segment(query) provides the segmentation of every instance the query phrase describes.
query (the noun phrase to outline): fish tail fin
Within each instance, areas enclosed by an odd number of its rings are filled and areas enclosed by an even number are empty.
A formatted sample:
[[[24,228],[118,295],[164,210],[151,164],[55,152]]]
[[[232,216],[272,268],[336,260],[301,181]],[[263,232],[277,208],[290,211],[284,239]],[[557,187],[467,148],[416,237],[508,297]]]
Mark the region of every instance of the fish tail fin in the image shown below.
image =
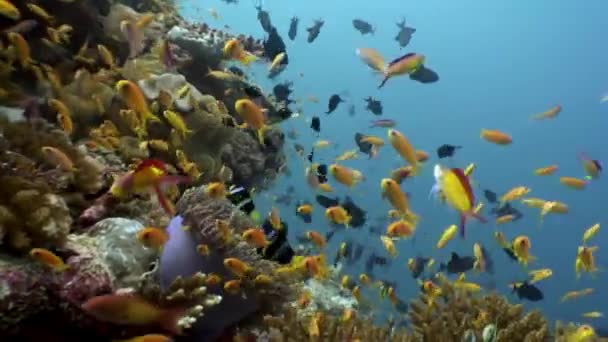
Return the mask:
[[[175,216],[175,209],[173,205],[163,193],[161,189],[159,184],[154,185],[154,190],[157,196],[159,203],[165,212],[166,213],[171,217]]]
[[[240,62],[245,65],[248,65],[253,62],[257,60],[257,57],[254,55],[250,53],[247,52],[243,54],[239,59]]]
[[[378,89],[382,88],[386,83],[389,80],[390,76],[386,75],[385,75],[383,79],[380,84],[379,83]]]
[[[158,322],[161,327],[169,332],[174,335],[179,335],[182,333],[182,329],[179,324],[180,319],[185,316],[187,310],[184,308],[178,307],[180,308],[173,308],[164,310],[160,317]]]

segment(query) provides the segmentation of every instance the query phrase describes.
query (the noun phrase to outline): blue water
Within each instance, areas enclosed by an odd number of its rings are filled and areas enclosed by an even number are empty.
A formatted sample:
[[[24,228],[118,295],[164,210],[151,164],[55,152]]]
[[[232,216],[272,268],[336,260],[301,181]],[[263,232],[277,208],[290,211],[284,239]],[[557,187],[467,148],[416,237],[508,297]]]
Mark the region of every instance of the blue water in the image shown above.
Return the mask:
[[[402,189],[412,194],[411,208],[422,217],[415,240],[397,242],[399,254],[385,274],[377,267],[376,277],[398,282],[397,295],[407,302],[417,294],[419,288],[406,269],[407,258],[418,255],[433,256],[438,262],[447,259],[451,251],[471,256],[473,242],[479,242],[489,250],[495,262],[496,289],[517,301],[509,292],[508,282],[524,280],[526,273],[521,266],[508,260],[493,239],[494,224],[469,223],[467,240],[455,239],[439,252],[433,247],[444,228],[457,222],[458,214],[426,197],[433,182],[432,169],[436,161],[435,148],[444,143],[464,146],[447,165],[461,168],[474,161],[477,165],[474,177],[477,198],[486,187],[500,194],[519,184],[532,187],[531,197],[562,201],[570,206],[568,215],[548,215],[543,226],[539,227],[538,210],[515,205],[524,213],[524,219],[499,227],[509,239],[525,233],[532,241],[531,253],[539,259],[529,269],[552,268],[554,277],[538,283],[546,298],[538,303],[525,303],[528,308],[540,308],[549,319],[591,323],[597,327],[602,326],[581,317],[581,313],[608,308],[608,294],[604,291],[608,275],[602,271],[593,279],[586,274],[578,281],[574,275],[574,261],[583,231],[596,222],[607,225],[608,175],[594,181],[582,192],[559,185],[558,176],[585,176],[575,154],[582,151],[608,164],[605,133],[608,120],[608,102],[602,105],[598,99],[608,91],[607,50],[604,45],[608,24],[608,3],[602,0],[574,1],[503,1],[441,0],[409,1],[317,0],[299,1],[275,0],[263,4],[286,42],[290,61],[289,68],[274,81],[294,80],[295,98],[319,97],[319,104],[304,102],[302,116],[282,123],[284,129],[295,129],[300,136],[297,142],[308,147],[316,140],[306,120],[315,114],[322,117],[322,138],[330,140],[336,147],[317,151],[317,161],[329,163],[342,152],[356,147],[353,138],[355,131],[386,137],[385,129],[368,129],[369,120],[391,117],[416,147],[430,153],[431,157],[420,176],[405,182]],[[390,204],[380,198],[379,181],[393,169],[404,164],[389,145],[383,148],[378,159],[370,161],[364,156],[342,164],[361,170],[367,178],[352,190],[330,181],[341,197],[347,194],[368,211],[368,223],[386,215]],[[376,88],[379,81],[354,54],[357,47],[373,47],[390,60],[408,51],[426,55],[426,65],[439,73],[441,80],[434,84],[420,84],[405,77],[391,79],[382,90]],[[246,33],[262,38],[264,33],[256,18],[252,1],[241,0],[238,6],[210,0],[202,8],[199,1],[181,1],[182,12],[187,19],[208,21],[212,27],[230,26],[233,32]],[[290,184],[296,188],[296,200],[314,201],[314,195],[304,181],[305,162],[293,152],[292,141],[288,139],[286,149],[293,176],[280,178],[271,190],[259,196],[258,205],[264,213],[272,206],[271,195],[281,195]],[[330,229],[318,205],[311,225],[306,225],[293,215],[294,207],[279,207],[290,227],[290,239],[312,228],[324,233]],[[325,251],[332,259],[337,246],[347,236],[364,243],[368,249],[384,255],[380,239],[363,229],[338,232]],[[515,142],[507,148],[481,141],[480,128],[495,128],[511,134]],[[417,30],[408,46],[401,51],[394,39],[397,32],[396,24],[403,16]],[[601,269],[608,263],[604,247],[608,241],[607,226],[590,243],[601,247],[596,256]],[[531,121],[529,117],[557,104],[564,108],[557,119],[542,122]],[[565,291],[594,287],[593,295],[564,304],[558,302]],[[367,20],[376,27],[376,35],[362,36],[353,28],[351,22],[355,17]],[[347,102],[329,116],[325,116],[329,95],[346,92]],[[363,109],[367,95],[383,101],[384,115],[378,118]],[[318,39],[312,44],[306,43],[306,28],[319,18],[326,20]],[[265,78],[266,65],[258,65],[249,71],[266,91],[271,91],[274,82]],[[380,302],[377,292],[367,292],[364,296],[375,305],[381,316],[392,312],[389,304]],[[548,177],[532,176],[532,169],[558,163],[558,174]],[[290,19],[294,14],[300,18],[298,37],[293,43],[286,37]],[[467,279],[487,285],[492,277],[468,272]],[[363,271],[364,258],[358,266],[344,270],[355,276]],[[222,17],[218,20],[210,19],[207,8],[215,8]],[[352,102],[358,107],[355,117],[348,116],[347,109]]]

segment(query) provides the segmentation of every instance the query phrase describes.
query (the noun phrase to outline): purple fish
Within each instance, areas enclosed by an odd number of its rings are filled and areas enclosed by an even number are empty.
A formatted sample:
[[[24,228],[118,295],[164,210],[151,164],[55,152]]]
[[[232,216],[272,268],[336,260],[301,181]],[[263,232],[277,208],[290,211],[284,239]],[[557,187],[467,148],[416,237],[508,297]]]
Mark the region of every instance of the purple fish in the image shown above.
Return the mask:
[[[377,120],[372,120],[370,123],[370,128],[377,127],[390,128],[395,126],[396,124],[396,122],[394,120],[390,119],[379,119]]]

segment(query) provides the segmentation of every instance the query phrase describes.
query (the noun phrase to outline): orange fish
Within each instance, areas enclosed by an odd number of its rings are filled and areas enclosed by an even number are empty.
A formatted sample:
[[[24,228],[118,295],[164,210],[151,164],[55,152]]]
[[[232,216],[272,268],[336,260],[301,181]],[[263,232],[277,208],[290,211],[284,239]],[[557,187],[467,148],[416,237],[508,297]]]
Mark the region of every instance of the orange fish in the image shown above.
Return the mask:
[[[57,148],[49,146],[42,146],[41,150],[46,160],[51,164],[60,168],[64,171],[68,172],[72,172],[76,171],[74,164],[72,161],[64,152]]]
[[[243,232],[242,236],[245,241],[250,244],[257,248],[262,248],[268,246],[269,242],[267,240],[263,230],[256,228],[251,228]]]
[[[67,270],[69,266],[65,264],[63,260],[59,257],[50,251],[45,249],[39,248],[34,248],[30,250],[29,255],[36,260],[41,263],[49,267],[55,271],[60,272]]]
[[[61,127],[67,135],[71,135],[73,131],[73,123],[71,117],[71,113],[67,106],[64,103],[57,99],[50,99],[48,102],[49,106],[57,113],[56,115],[57,121]]]
[[[575,189],[580,190],[584,189],[588,181],[577,178],[571,177],[560,177],[560,183],[571,188]]]
[[[6,35],[9,41],[16,49],[17,56],[22,67],[25,68],[29,66],[33,62],[31,56],[31,52],[30,47],[26,39],[20,34],[16,32],[10,32]]]
[[[560,113],[562,109],[560,105],[557,105],[541,113],[532,116],[532,119],[537,120],[541,120],[554,118]]]
[[[224,284],[224,290],[226,293],[234,295],[240,293],[242,281],[239,279],[232,279],[234,280],[226,281]]]
[[[546,176],[551,175],[557,171],[558,169],[558,165],[550,165],[550,166],[539,168],[538,168],[534,170],[534,174],[540,176]]]
[[[225,56],[231,59],[237,60],[243,64],[248,66],[252,62],[256,60],[256,56],[246,51],[243,47],[240,41],[236,39],[229,39],[225,44],[223,50]]]
[[[306,233],[306,237],[318,247],[321,248],[325,247],[326,243],[326,241],[324,237],[319,233],[315,231],[307,231]]]
[[[315,278],[324,278],[327,274],[327,267],[325,263],[325,256],[322,254],[318,255],[305,257],[303,264],[307,273],[311,276]]]
[[[148,335],[144,335],[131,338],[130,339],[117,341],[118,342],[171,342],[174,340],[173,339],[165,335],[157,334],[146,334]]]
[[[399,220],[390,224],[387,228],[387,234],[389,237],[408,238],[412,236],[415,232],[415,227],[403,220]]]
[[[280,230],[284,227],[280,218],[279,209],[275,207],[273,207],[269,213],[268,215],[268,219],[271,225],[274,230]]]
[[[331,164],[329,167],[329,171],[332,176],[340,183],[347,186],[351,187],[363,180],[363,176],[361,172],[357,170],[336,164]]]
[[[440,168],[439,177],[439,186],[444,195],[447,202],[449,204],[460,213],[460,234],[463,238],[465,235],[465,225],[467,217],[473,217],[485,224],[486,220],[478,214],[474,212],[475,205],[475,199],[469,179],[464,174],[463,170],[458,168],[447,169],[445,168]]]
[[[297,304],[300,309],[307,307],[311,300],[311,298],[312,296],[310,291],[306,290],[304,290],[302,294],[299,299],[298,298]]]
[[[139,121],[145,128],[147,120],[158,122],[162,121],[151,112],[148,106],[144,95],[138,85],[131,81],[127,80],[121,80],[116,83],[116,90],[129,109],[133,110],[137,113]]]
[[[164,245],[169,239],[168,235],[163,229],[148,227],[141,230],[137,232],[137,239],[145,246],[149,248],[157,249],[157,250],[161,249]]]
[[[240,99],[235,102],[235,110],[240,116],[243,120],[245,124],[240,127],[246,127],[248,126],[255,130],[256,130],[259,142],[262,145],[264,145],[264,132],[269,128],[265,123],[266,118],[265,117],[266,110],[261,108],[255,103],[248,99]]]
[[[482,129],[480,134],[481,138],[487,141],[500,145],[508,145],[512,143],[512,137],[507,134],[497,130]]]
[[[429,155],[427,152],[420,150],[416,150],[415,153],[416,157],[419,163],[420,162],[424,162],[428,160],[429,159]]]
[[[86,301],[82,306],[83,310],[98,320],[110,323],[124,325],[146,326],[157,324],[173,334],[179,334],[181,330],[178,324],[178,320],[185,314],[185,310],[181,308],[164,309],[157,306],[136,295],[123,295],[111,294],[93,297]]]
[[[226,188],[224,184],[220,182],[214,182],[208,184],[205,190],[205,193],[210,197],[215,199],[224,198],[226,197]]]
[[[414,175],[417,171],[418,163],[418,159],[415,151],[413,147],[407,138],[400,132],[394,129],[388,129],[388,138],[390,142],[393,147],[403,159],[409,163],[412,167],[411,175]]]
[[[116,180],[110,189],[110,193],[117,198],[125,198],[127,195],[151,189],[155,192],[161,206],[169,216],[173,217],[175,214],[173,206],[166,197],[161,189],[164,185],[184,183],[190,182],[190,177],[184,176],[168,175],[166,166],[162,161],[154,159],[149,159],[143,161],[134,169]]]
[[[224,259],[224,266],[234,274],[239,277],[243,277],[245,276],[252,271],[251,267],[242,261],[236,258],[228,258]]]
[[[344,208],[340,206],[334,206],[332,207],[328,207],[325,212],[325,216],[330,222],[341,225],[345,225],[348,228],[352,218]]]
[[[207,256],[210,254],[210,250],[208,245],[206,244],[198,244],[196,248],[198,253],[203,256]]]
[[[392,171],[391,173],[391,177],[390,178],[394,180],[399,184],[401,184],[403,180],[404,180],[411,176],[412,174],[412,167],[410,166],[404,166],[406,167],[401,167]]]

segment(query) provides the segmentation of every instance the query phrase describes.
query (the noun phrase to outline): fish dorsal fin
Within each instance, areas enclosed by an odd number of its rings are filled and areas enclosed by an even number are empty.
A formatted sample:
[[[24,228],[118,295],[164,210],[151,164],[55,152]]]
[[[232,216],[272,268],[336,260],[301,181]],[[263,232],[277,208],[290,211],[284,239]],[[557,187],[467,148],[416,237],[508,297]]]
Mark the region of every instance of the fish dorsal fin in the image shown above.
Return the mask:
[[[409,53],[408,53],[395,59],[389,63],[389,66],[397,63],[407,58],[409,58],[415,55],[415,53],[411,52]]]

